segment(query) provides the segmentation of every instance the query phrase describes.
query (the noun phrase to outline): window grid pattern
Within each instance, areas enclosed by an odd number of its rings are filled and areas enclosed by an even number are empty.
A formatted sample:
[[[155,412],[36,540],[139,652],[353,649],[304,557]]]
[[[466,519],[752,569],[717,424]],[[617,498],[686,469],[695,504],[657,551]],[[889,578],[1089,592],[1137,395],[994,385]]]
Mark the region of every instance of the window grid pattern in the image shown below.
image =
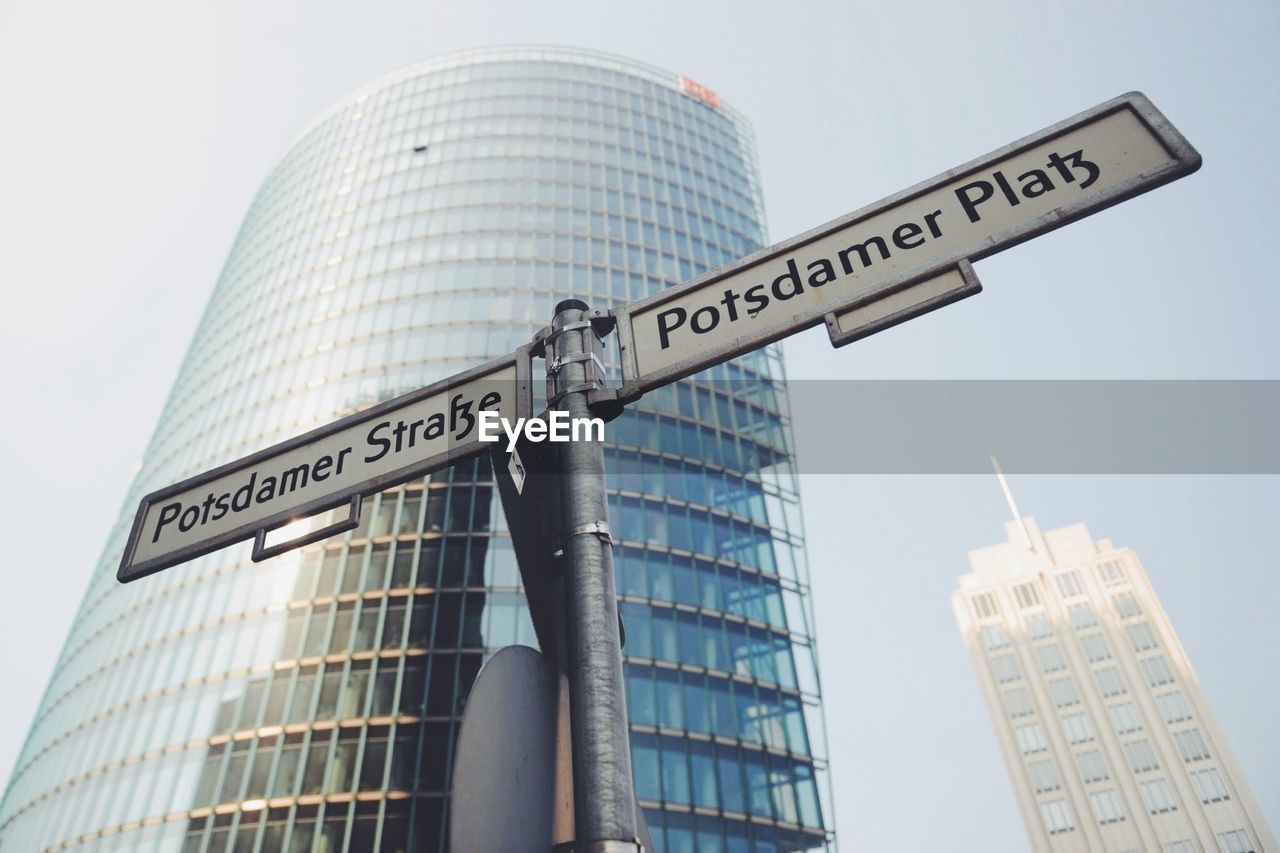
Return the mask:
[[[1081,563],[1046,566],[1042,555],[1027,556],[1023,543],[1012,535],[1006,544],[970,554],[974,572],[961,578],[953,603],[974,657],[1015,785],[1026,787],[1018,801],[1035,846],[1055,846],[1051,836],[1072,830],[1073,820],[1093,821],[1107,844],[1132,847],[1138,832],[1154,832],[1162,850],[1252,849],[1254,829],[1245,794],[1234,794],[1244,783],[1210,741],[1210,713],[1137,557],[1077,529],[1066,528],[1043,535],[1059,554],[1082,554]],[[1013,606],[1005,621],[996,616],[970,621],[960,597],[973,601],[978,594]],[[1194,840],[1178,837],[1187,830],[1181,812],[1198,821]],[[1231,826],[1243,827],[1239,835],[1218,831]],[[1052,706],[1056,720],[1039,719]],[[1093,545],[1097,556],[1083,557]]]
[[[672,74],[585,51],[520,48],[472,52],[400,71],[343,101],[304,133],[255,198],[177,378],[126,506],[147,491],[514,349],[549,320],[555,302],[572,295],[604,307],[648,295],[756,249],[765,239],[753,143],[742,117],[680,94]],[[239,546],[122,588],[113,579],[126,528],[113,532],[0,807],[0,846],[31,850],[80,840],[91,849],[103,829],[118,849],[164,845],[194,850],[435,849],[447,818],[448,758],[461,704],[487,653],[511,642],[534,644],[511,548],[487,466],[477,462],[377,496],[357,531],[259,565]],[[612,425],[607,452],[611,511],[620,535],[616,578],[628,634],[626,657],[637,783],[658,846],[683,850],[699,839],[739,846],[825,848],[830,810],[811,615],[779,351],[773,346],[652,395]]]

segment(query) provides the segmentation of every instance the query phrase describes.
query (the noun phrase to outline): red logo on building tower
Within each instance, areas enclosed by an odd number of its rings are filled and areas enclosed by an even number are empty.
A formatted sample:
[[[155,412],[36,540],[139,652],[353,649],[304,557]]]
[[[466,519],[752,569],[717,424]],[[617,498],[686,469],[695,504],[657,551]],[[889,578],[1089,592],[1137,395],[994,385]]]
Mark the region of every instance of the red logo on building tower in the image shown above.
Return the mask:
[[[679,86],[681,91],[701,101],[713,109],[718,109],[721,103],[718,94],[714,91],[681,74],[679,78]]]

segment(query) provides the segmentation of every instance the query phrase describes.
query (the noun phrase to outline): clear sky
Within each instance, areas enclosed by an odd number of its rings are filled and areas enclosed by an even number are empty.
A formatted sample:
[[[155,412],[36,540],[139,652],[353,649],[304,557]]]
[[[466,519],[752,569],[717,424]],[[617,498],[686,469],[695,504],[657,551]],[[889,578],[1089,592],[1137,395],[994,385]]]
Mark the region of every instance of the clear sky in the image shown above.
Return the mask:
[[[1272,2],[817,2],[401,2],[44,3],[10,0],[0,32],[0,70],[4,332],[0,337],[3,496],[0,500],[7,550],[0,610],[0,776],[11,768],[109,527],[122,511],[121,500],[227,251],[260,181],[300,130],[333,100],[397,66],[457,49],[499,43],[555,43],[609,50],[686,74],[714,89],[755,122],[771,236],[780,241],[1126,91],[1142,89],[1205,156],[1200,173],[976,265],[987,290],[978,297],[837,352],[819,330],[787,342],[788,370],[794,378],[1280,378],[1273,220],[1280,184],[1273,147],[1280,104],[1280,7]],[[1006,508],[992,476],[813,476],[803,484],[840,838],[845,850],[1025,850],[1025,836],[972,671],[947,601],[969,550],[999,540]],[[1280,632],[1275,621],[1279,477],[1011,475],[1021,508],[1047,528],[1083,521],[1095,535],[1138,550],[1274,830],[1280,827]],[[796,425],[803,460],[805,424]]]

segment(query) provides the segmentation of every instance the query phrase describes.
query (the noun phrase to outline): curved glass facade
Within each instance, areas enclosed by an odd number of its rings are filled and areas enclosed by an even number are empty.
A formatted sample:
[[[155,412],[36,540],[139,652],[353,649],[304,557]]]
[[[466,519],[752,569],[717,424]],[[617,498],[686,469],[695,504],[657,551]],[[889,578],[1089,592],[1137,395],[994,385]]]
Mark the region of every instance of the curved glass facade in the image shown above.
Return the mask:
[[[453,55],[396,72],[342,101],[305,132],[265,181],[240,230],[67,641],[0,807],[0,847],[6,850],[339,851],[443,849],[452,745],[462,702],[487,653],[509,643],[535,644],[492,477],[482,459],[368,500],[360,529],[258,565],[241,545],[121,587],[113,576],[141,494],[514,349],[549,321],[556,301],[574,295],[602,308],[661,290],[763,245],[764,225],[749,127],[735,112],[669,74],[615,57],[568,49],[507,48]],[[653,394],[608,427],[607,457],[618,588],[629,640],[624,650],[636,785],[656,842],[665,851],[824,849],[831,840],[817,674],[780,355],[770,348]]]

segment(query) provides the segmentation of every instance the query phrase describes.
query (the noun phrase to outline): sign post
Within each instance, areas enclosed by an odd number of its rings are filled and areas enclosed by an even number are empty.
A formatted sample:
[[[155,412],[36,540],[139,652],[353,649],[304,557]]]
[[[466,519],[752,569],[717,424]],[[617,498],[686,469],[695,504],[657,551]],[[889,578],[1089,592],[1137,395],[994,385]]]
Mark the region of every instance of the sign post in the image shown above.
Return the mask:
[[[604,448],[598,440],[570,441],[561,447],[561,525],[564,552],[567,620],[566,657],[568,667],[576,832],[575,851],[602,853],[639,849],[626,711],[624,682],[605,483]],[[547,366],[548,406],[568,412],[573,419],[591,417],[587,393],[598,390],[604,382],[600,343],[584,302],[572,298],[557,304],[554,320],[543,341]]]

